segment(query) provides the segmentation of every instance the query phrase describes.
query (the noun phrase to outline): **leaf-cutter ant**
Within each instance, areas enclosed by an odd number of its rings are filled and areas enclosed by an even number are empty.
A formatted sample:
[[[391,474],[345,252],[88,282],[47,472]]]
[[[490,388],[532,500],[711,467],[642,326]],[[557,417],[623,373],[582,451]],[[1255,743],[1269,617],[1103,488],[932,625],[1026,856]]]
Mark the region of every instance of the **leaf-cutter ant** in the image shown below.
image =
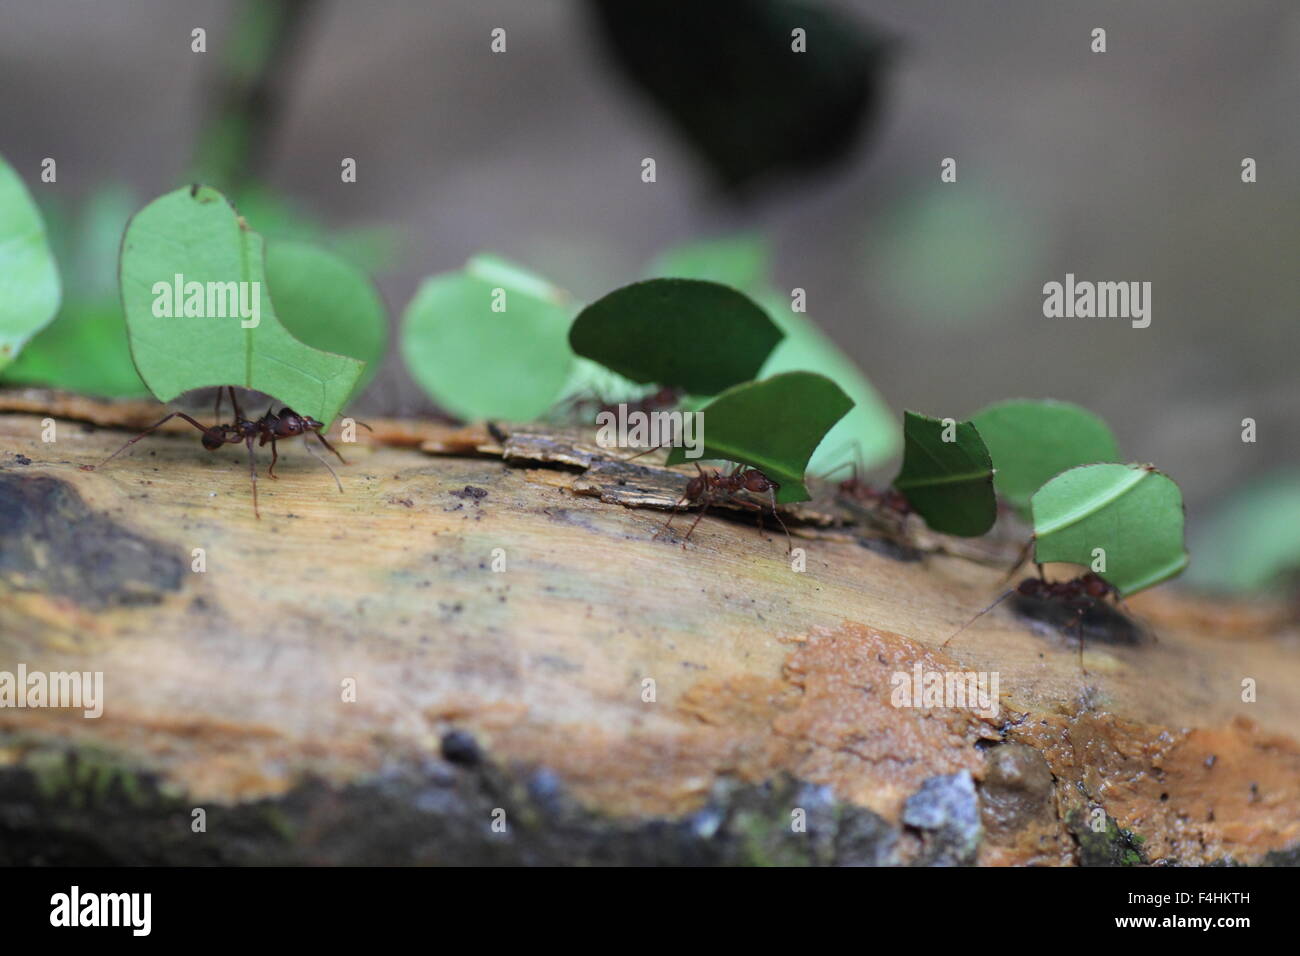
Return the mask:
[[[850,445],[854,450],[853,460],[838,466],[825,474],[824,481],[847,465],[851,470],[850,477],[839,481],[836,486],[839,496],[869,507],[875,511],[889,514],[898,519],[904,519],[913,512],[910,503],[902,492],[892,486],[880,489],[862,480],[860,475],[865,469],[862,462],[860,442],[854,441]]]
[[[763,505],[738,496],[743,492],[768,495],[772,513],[786,534],[789,553],[793,550],[791,537],[777,510],[775,494],[781,486],[758,469],[738,463],[728,475],[715,469],[705,470],[696,462],[697,476],[690,479],[683,497],[678,501],[664,526],[654,535],[654,539],[668,530],[680,509],[688,505],[702,504],[702,508],[691,525],[681,543],[684,549],[695,528],[711,505],[725,501],[757,512],[760,534],[762,530]]]
[[[248,450],[249,467],[255,516],[260,519],[257,492],[257,478],[253,448],[255,438],[259,447],[270,443],[272,450],[272,459],[267,474],[275,480],[274,468],[278,458],[277,441],[301,435],[309,452],[329,470],[342,494],[342,485],[330,464],[318,455],[306,441],[308,433],[315,434],[324,447],[346,464],[345,460],[323,435],[324,424],[309,416],[301,415],[286,407],[273,415],[272,405],[263,416],[255,421],[245,418],[236,398],[233,386],[226,386],[218,389],[213,417],[219,419],[224,388],[228,390],[234,413],[234,424],[215,424],[208,428],[184,412],[172,412],[129,440],[120,448],[98,464],[82,466],[83,470],[93,470],[105,464],[173,418],[181,418],[202,432],[201,443],[206,450],[214,451],[226,444],[244,443]],[[369,430],[371,426],[358,422]]]
[[[1083,621],[1088,612],[1104,604],[1107,597],[1112,598],[1116,606],[1120,605],[1120,593],[1114,586],[1098,575],[1090,571],[1070,580],[1054,582],[1048,581],[1041,577],[1029,577],[1002,594],[990,605],[976,614],[944,642],[941,647],[946,649],[949,643],[973,623],[1008,598],[1015,596],[1033,601],[1051,602],[1073,613],[1073,624],[1078,642],[1079,665],[1082,673],[1087,674],[1083,659]]]

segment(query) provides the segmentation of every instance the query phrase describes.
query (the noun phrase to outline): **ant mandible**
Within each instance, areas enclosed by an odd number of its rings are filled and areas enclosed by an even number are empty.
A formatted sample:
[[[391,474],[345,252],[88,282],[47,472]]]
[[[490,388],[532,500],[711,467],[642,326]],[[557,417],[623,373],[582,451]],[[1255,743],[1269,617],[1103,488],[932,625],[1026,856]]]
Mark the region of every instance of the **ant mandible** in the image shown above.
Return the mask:
[[[286,407],[273,415],[271,406],[263,416],[255,421],[245,418],[236,398],[233,386],[218,388],[213,417],[219,419],[224,388],[228,390],[234,413],[234,424],[215,424],[208,428],[184,412],[172,412],[126,442],[122,447],[96,465],[81,466],[85,470],[93,470],[106,464],[128,448],[172,419],[179,417],[202,432],[201,443],[206,450],[215,451],[225,444],[244,443],[248,449],[249,467],[255,516],[260,520],[257,492],[257,478],[253,446],[255,438],[259,447],[270,443],[273,456],[267,474],[275,480],[274,468],[278,458],[277,441],[301,435],[309,452],[329,470],[342,494],[342,485],[330,464],[316,453],[306,441],[307,433],[313,433],[325,447],[343,463],[348,463],[322,434],[324,424],[309,416],[301,415]],[[358,423],[371,430],[369,425]]]
[[[1083,674],[1087,674],[1083,661],[1083,618],[1097,603],[1111,597],[1118,606],[1121,598],[1118,589],[1095,573],[1090,571],[1076,578],[1064,581],[1050,582],[1041,577],[1030,577],[1020,582],[1016,587],[1005,592],[986,608],[980,611],[949,637],[941,646],[945,650],[951,641],[979,618],[1013,595],[1045,601],[1055,601],[1075,613],[1074,623],[1079,644],[1078,652],[1080,668]]]
[[[757,512],[760,534],[762,530],[763,505],[738,497],[740,491],[768,495],[772,512],[787,538],[789,553],[793,550],[790,535],[776,508],[775,493],[781,486],[759,470],[748,466],[737,464],[730,473],[725,475],[714,469],[706,471],[696,462],[697,476],[690,479],[684,494],[674,507],[667,521],[653,537],[657,538],[668,530],[680,509],[687,505],[704,504],[682,541],[683,550],[699,522],[712,504],[727,501]]]

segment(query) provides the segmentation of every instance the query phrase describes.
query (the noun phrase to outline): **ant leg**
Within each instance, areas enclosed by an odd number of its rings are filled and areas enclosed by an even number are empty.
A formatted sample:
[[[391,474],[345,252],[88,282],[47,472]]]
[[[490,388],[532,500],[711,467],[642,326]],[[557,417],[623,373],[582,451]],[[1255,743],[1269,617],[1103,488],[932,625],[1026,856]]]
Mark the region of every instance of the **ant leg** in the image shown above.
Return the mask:
[[[342,464],[348,464],[341,454],[327,441],[319,429],[314,432],[322,444],[339,459]]]
[[[96,465],[88,466],[92,470],[106,464],[133,444],[145,437],[173,418],[180,417],[201,431],[205,433],[209,430],[187,414],[180,412],[173,412],[149,427],[136,436],[129,440],[115,452]]]
[[[670,528],[672,523],[676,516],[680,511],[690,500],[688,496],[684,495],[674,506],[668,519],[660,529],[656,533],[651,540],[655,540]],[[697,461],[695,465],[701,478],[705,480],[705,487],[708,488],[707,479],[703,470]]]
[[[257,481],[253,443],[253,437],[249,436],[246,440],[246,444],[248,451],[250,474],[255,517],[260,520],[260,513],[258,505],[257,486]]]
[[[1084,642],[1083,625],[1083,621],[1087,608],[1082,608],[1077,611],[1076,622],[1076,629],[1079,646],[1078,649],[1078,659],[1079,665],[1082,675],[1086,677],[1088,673],[1084,664],[1083,647]]]
[[[660,528],[651,539],[655,540],[670,528],[672,522],[683,506],[687,503],[688,500],[684,495],[674,506],[668,519]]]
[[[244,417],[237,401],[233,386],[227,386],[229,393],[236,420],[244,420]]]
[[[682,546],[685,551],[686,545],[698,524],[702,518],[707,512],[712,502],[712,498],[706,498],[703,506],[688,530],[682,542]]]
[[[787,554],[792,554],[793,549],[791,537],[779,514],[775,500],[775,493],[773,489],[769,488],[769,494],[773,516],[774,516],[781,527],[787,538],[788,550]]]
[[[276,440],[272,439],[270,442],[272,450],[272,460],[268,469],[268,475],[273,479],[277,479],[278,480],[274,473],[274,469],[275,465],[278,460],[278,454]]]
[[[221,420],[220,412],[224,390],[224,387],[218,387],[216,395],[214,411],[214,425],[220,424]]]
[[[312,456],[322,463],[330,472],[335,481],[339,491],[343,494],[343,489],[340,481],[336,473],[328,461],[317,454],[307,440],[306,433],[303,435],[304,445]],[[274,451],[274,442],[271,443]]]

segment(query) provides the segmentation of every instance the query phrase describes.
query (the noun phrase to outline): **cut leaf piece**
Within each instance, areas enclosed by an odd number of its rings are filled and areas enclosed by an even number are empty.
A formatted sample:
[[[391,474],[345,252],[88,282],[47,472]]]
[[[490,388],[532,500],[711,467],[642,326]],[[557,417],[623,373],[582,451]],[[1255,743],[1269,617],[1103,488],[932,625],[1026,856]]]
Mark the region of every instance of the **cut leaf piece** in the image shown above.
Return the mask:
[[[1031,499],[1035,541],[1035,558],[1038,563],[1067,562],[1093,569],[1126,597],[1177,575],[1188,565],[1188,555],[1184,546],[1184,515],[1181,492],[1176,483],[1149,465],[1097,464],[1072,468],[1046,483]]]
[[[854,408],[831,429],[809,462],[809,471],[822,476],[856,463],[869,470],[894,457],[902,445],[898,420],[857,365],[806,313],[793,312],[790,299],[776,292],[769,278],[770,249],[761,237],[745,234],[734,236],[690,242],[668,249],[654,260],[649,271],[652,276],[675,276],[723,283],[748,294],[761,305],[785,335],[759,371],[758,378],[768,378],[786,371],[802,370],[820,373],[834,380],[855,403]]]
[[[783,334],[764,310],[743,293],[718,283],[689,279],[666,278],[648,280],[617,289],[585,308],[576,318],[568,335],[574,353],[599,363],[633,381],[675,387],[695,395],[712,395],[755,377]]]
[[[352,358],[314,349],[293,337],[277,319],[265,276],[262,237],[247,227],[221,193],[208,187],[187,187],[156,199],[131,219],[124,236],[120,264],[121,290],[133,360],[142,379],[158,399],[166,403],[185,391],[206,386],[234,385],[264,392],[289,406],[328,425],[354,389],[365,364]],[[241,319],[241,299],[258,316]],[[185,315],[188,305],[208,316]],[[180,302],[175,293],[178,280],[181,284]]]
[[[58,270],[50,250],[43,219],[20,177],[4,159],[0,157],[0,370],[14,360],[30,338],[53,320],[58,310],[61,292]]]
[[[987,447],[996,470],[994,482],[997,492],[1023,517],[1028,517],[1030,497],[1045,483],[1067,469],[1086,464],[1119,462],[1119,450],[1111,430],[1101,418],[1078,405],[1050,400],[1009,400],[990,405],[971,417]]]
[[[358,393],[372,379],[383,359],[387,343],[387,312],[383,301],[371,279],[358,266],[323,248],[303,241],[275,239],[266,245],[266,273],[278,317],[291,334],[308,345],[366,362],[366,369],[357,386]]]
[[[905,495],[913,509],[936,531],[964,537],[974,537],[986,533],[996,521],[997,507],[993,485],[994,471],[988,450],[974,423],[938,419],[907,411],[904,420],[904,462],[893,486]]]
[[[703,423],[703,458],[737,462],[759,469],[781,486],[775,497],[778,503],[802,502],[810,497],[804,484],[808,461],[827,431],[852,408],[852,400],[831,380],[816,373],[797,371],[735,386],[717,397],[700,411]],[[672,448],[667,464],[686,462],[685,448]]]
[[[404,312],[401,339],[401,354],[413,378],[442,408],[464,419],[502,418],[525,420],[541,416],[561,397],[575,360],[565,338],[571,315],[565,294],[546,280],[494,256],[476,256],[462,270],[435,275],[425,280]]]

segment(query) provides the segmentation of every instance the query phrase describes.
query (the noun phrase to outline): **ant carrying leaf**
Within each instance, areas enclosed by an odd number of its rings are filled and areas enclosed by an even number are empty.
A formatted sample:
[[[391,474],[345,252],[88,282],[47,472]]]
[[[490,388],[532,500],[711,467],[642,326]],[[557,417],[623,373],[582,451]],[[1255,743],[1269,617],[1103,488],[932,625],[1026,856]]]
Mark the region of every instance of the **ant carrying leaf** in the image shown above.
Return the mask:
[[[897,520],[901,521],[914,512],[906,496],[893,486],[880,488],[862,480],[861,475],[867,470],[863,463],[860,442],[854,441],[848,446],[854,450],[852,459],[837,466],[820,477],[826,481],[846,467],[850,468],[850,476],[839,481],[836,486],[837,494],[855,504],[867,506],[878,515],[888,515]]]
[[[760,534],[762,530],[763,505],[741,496],[745,492],[761,495],[766,494],[773,515],[787,537],[788,553],[793,551],[792,540],[777,509],[776,495],[781,485],[767,476],[763,471],[737,462],[730,473],[724,474],[717,469],[704,469],[696,462],[697,475],[689,480],[684,493],[674,506],[667,520],[651,539],[656,539],[668,530],[678,513],[685,507],[703,505],[682,541],[683,549],[710,506],[724,502],[757,512]],[[653,446],[628,457],[623,461],[630,461],[657,450],[662,446]]]
[[[681,544],[684,549],[697,525],[712,504],[726,502],[755,511],[758,516],[760,535],[762,531],[763,505],[739,496],[743,492],[768,495],[772,513],[787,536],[788,553],[793,551],[792,540],[777,510],[775,495],[780,486],[759,470],[745,465],[737,464],[729,474],[723,474],[716,469],[705,470],[696,462],[697,476],[689,480],[685,493],[674,507],[668,519],[654,537],[655,539],[668,530],[677,514],[684,506],[701,504],[702,508],[691,525]]]
[[[1083,656],[1084,633],[1083,624],[1085,616],[1104,602],[1108,597],[1113,599],[1116,605],[1120,605],[1120,593],[1114,586],[1093,572],[1089,572],[1067,581],[1051,582],[1040,576],[1027,578],[998,597],[995,601],[975,615],[944,641],[940,648],[946,649],[951,641],[982,616],[990,612],[1005,600],[1014,596],[1026,599],[1053,603],[1073,613],[1073,624],[1078,642],[1078,659],[1081,672],[1086,675]]]
[[[327,461],[319,456],[306,441],[308,433],[315,434],[319,441],[344,464],[348,463],[323,435],[324,424],[309,416],[303,416],[286,407],[274,415],[271,406],[263,416],[255,421],[245,418],[239,405],[232,386],[223,386],[217,393],[214,417],[219,420],[224,389],[228,389],[235,422],[206,427],[185,412],[172,412],[134,437],[98,464],[82,466],[83,470],[93,470],[105,464],[173,418],[180,418],[202,432],[201,443],[206,450],[214,451],[226,444],[245,444],[248,451],[249,468],[255,516],[260,519],[257,492],[257,478],[253,448],[255,438],[259,447],[270,443],[273,457],[267,474],[275,480],[274,468],[278,458],[277,441],[302,435],[309,452],[329,470],[341,494],[343,489],[337,475]],[[358,422],[369,430],[371,426]]]

